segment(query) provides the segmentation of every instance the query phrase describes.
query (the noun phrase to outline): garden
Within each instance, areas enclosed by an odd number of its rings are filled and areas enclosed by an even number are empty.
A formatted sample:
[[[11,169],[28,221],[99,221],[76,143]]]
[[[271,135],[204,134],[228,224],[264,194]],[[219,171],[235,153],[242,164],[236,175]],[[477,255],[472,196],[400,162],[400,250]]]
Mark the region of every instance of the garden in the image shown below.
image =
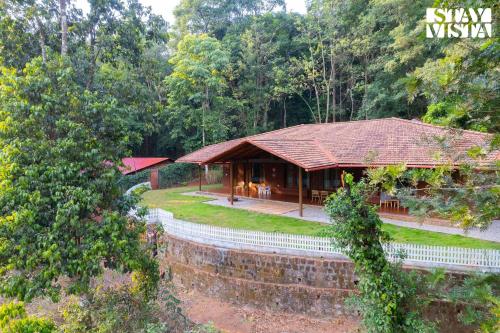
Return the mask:
[[[160,208],[173,213],[176,218],[196,223],[258,231],[298,234],[314,236],[322,234],[325,228],[324,224],[284,216],[265,214],[238,209],[217,206],[205,204],[214,198],[190,195],[187,193],[196,191],[198,187],[177,187],[175,188],[144,192],[142,199],[142,204],[150,208]],[[384,224],[383,228],[392,238],[394,242],[442,246],[462,247],[469,248],[500,249],[500,243],[475,239],[458,235],[452,235]],[[212,188],[219,185],[210,185],[206,188]]]

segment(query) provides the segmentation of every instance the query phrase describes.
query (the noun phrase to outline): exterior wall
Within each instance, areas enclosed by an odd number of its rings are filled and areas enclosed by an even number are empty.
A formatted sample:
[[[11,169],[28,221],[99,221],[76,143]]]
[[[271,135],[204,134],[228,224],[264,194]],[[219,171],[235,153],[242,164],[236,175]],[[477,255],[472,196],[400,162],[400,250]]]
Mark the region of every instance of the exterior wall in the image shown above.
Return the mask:
[[[304,314],[317,317],[329,317],[340,315],[357,316],[345,307],[344,302],[347,297],[356,291],[356,277],[352,263],[346,260],[303,257],[233,250],[204,245],[167,236],[165,252],[160,255],[162,270],[170,269],[175,282],[187,288],[198,290],[206,295],[243,306],[254,306],[262,309]],[[463,326],[457,322],[456,315],[461,310],[448,303],[440,302],[434,304],[426,315],[430,319],[438,320],[442,324],[438,332],[449,333],[474,332],[473,328]],[[460,279],[464,276],[460,274],[452,278]]]
[[[344,301],[353,291],[356,279],[352,263],[345,260],[325,260],[293,256],[276,255],[230,250],[201,245],[196,243],[169,237],[164,261],[161,262],[169,266],[176,281],[186,287],[196,289],[210,296],[242,305],[249,305],[270,310],[277,310],[294,313],[299,313],[323,317],[343,314],[352,315],[344,306]]]
[[[150,174],[150,179],[151,189],[154,190],[160,189],[159,188],[159,170],[157,169],[151,169]]]
[[[267,185],[271,186],[272,192],[278,194],[298,196],[298,187],[286,187],[286,167],[291,164],[287,162],[266,163],[268,162],[262,164],[262,180]],[[309,185],[307,189],[304,189],[304,196],[310,199],[311,189],[324,190],[324,170],[309,172]],[[245,177],[250,180],[251,169],[252,163],[239,163],[235,163],[234,176],[234,182],[235,186],[245,184]],[[338,169],[338,175],[345,171],[354,175],[355,179],[360,179],[363,175],[365,168],[346,168],[344,169]],[[230,186],[230,172],[229,165],[223,165],[223,172],[222,185],[229,190]],[[251,189],[251,191],[257,192],[256,187]],[[298,170],[294,164],[294,170]],[[244,169],[246,165],[247,170]]]

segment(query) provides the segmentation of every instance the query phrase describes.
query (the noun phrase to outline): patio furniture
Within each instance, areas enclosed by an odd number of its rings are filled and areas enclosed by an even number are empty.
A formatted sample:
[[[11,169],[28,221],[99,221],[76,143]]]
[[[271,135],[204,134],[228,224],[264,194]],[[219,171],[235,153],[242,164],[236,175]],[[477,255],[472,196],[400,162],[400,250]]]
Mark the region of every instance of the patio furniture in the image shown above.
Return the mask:
[[[320,192],[318,190],[311,190],[311,202],[314,203],[317,201],[319,205],[320,201],[321,203]]]
[[[244,184],[240,184],[236,186],[235,189],[236,194],[240,194],[242,195],[244,194],[244,190],[245,188]]]
[[[324,203],[324,202],[329,195],[329,192],[324,190],[323,190],[321,191],[320,192],[320,202],[323,203]]]
[[[380,199],[380,204],[379,202],[381,209],[384,205],[387,208],[397,208],[398,211],[400,207],[400,201],[394,197],[389,195],[386,193],[382,191],[381,190]]]
[[[259,197],[262,196],[270,196],[271,194],[271,188],[270,186],[262,185],[258,185],[258,193]]]

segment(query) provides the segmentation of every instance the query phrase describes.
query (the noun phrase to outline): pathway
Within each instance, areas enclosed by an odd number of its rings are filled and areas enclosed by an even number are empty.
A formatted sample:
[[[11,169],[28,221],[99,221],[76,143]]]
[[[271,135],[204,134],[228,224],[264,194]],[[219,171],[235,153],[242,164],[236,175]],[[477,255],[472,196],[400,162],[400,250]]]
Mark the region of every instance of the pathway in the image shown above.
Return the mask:
[[[280,215],[292,217],[308,221],[324,223],[331,223],[323,208],[318,206],[304,205],[303,217],[299,216],[297,205],[293,203],[258,199],[244,197],[234,202],[234,206],[231,206],[226,196],[203,192],[189,192],[184,195],[202,196],[214,199],[205,203],[208,204],[239,209],[244,209],[262,213]],[[492,224],[487,230],[481,231],[478,229],[472,229],[466,233],[462,229],[453,227],[424,224],[413,222],[382,218],[382,222],[400,226],[417,229],[444,233],[448,234],[461,235],[473,238],[492,241],[500,242],[500,221],[496,220]]]

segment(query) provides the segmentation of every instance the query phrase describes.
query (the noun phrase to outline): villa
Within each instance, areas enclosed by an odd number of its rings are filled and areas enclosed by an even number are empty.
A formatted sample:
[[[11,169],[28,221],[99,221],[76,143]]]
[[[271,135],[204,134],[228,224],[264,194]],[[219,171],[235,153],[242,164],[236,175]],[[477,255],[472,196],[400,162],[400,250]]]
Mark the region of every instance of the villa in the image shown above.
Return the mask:
[[[471,131],[452,131],[442,127],[426,124],[416,120],[406,120],[395,118],[320,124],[299,125],[211,145],[179,158],[176,162],[194,163],[200,166],[218,164],[223,166],[223,187],[221,192],[229,194],[231,203],[236,195],[252,197],[262,197],[274,200],[298,202],[301,217],[304,203],[320,204],[325,197],[342,185],[342,173],[347,172],[353,174],[356,179],[361,178],[367,168],[400,164],[404,164],[409,168],[433,168],[440,165],[449,165],[456,166],[467,157],[467,151],[474,146],[487,147],[492,135]],[[371,200],[390,209],[400,209],[398,201],[381,193]],[[499,151],[493,151],[480,161],[486,165],[499,159],[500,155]],[[447,147],[444,152],[439,142],[441,138],[446,138]]]

